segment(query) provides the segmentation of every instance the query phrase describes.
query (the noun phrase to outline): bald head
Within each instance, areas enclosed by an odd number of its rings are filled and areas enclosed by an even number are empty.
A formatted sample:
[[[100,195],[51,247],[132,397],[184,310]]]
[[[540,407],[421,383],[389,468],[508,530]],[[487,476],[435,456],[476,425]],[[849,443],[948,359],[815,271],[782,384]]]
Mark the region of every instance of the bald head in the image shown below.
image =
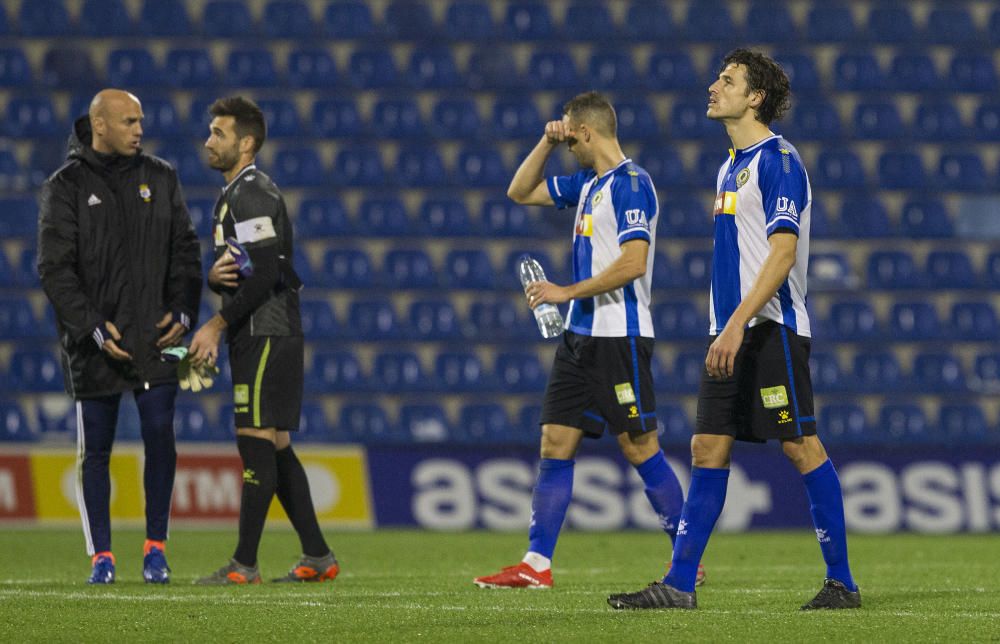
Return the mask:
[[[89,114],[93,136],[92,145],[93,149],[101,153],[131,156],[138,153],[143,133],[141,125],[143,115],[140,100],[131,93],[116,89],[105,89],[98,93],[90,103]]]

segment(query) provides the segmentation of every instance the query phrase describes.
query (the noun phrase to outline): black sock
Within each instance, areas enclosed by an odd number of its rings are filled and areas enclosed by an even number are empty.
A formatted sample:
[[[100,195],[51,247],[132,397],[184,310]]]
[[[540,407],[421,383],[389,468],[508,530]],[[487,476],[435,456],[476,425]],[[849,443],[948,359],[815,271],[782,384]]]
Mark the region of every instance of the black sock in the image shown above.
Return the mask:
[[[237,444],[243,465],[243,482],[239,522],[239,540],[234,556],[236,561],[246,566],[255,566],[257,562],[257,552],[270,503],[275,493],[276,481],[276,460],[274,444],[269,440],[251,436],[237,435]]]
[[[277,495],[300,539],[303,552],[306,556],[319,557],[325,556],[330,550],[320,530],[311,497],[309,485],[304,468],[291,446],[276,452],[277,470]]]

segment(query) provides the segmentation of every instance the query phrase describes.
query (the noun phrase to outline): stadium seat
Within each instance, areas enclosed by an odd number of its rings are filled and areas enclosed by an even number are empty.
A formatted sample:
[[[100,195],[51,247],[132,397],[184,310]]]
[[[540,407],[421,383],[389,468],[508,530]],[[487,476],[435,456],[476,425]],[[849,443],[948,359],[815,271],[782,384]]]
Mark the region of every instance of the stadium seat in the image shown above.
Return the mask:
[[[376,391],[389,394],[433,390],[435,383],[430,374],[426,374],[416,352],[401,350],[384,350],[375,357],[372,375],[372,386]]]
[[[486,2],[479,0],[456,0],[448,6],[444,19],[444,30],[448,38],[481,42],[494,38],[496,34],[496,29],[490,7]]]
[[[856,392],[866,394],[892,392],[897,391],[902,386],[901,379],[901,367],[894,353],[887,351],[876,350],[860,352],[853,359],[852,377],[845,378],[845,384]]]
[[[995,393],[1000,392],[1000,353],[984,353],[976,356],[974,366],[974,378],[970,385],[970,389],[979,393]]]
[[[108,54],[107,73],[109,82],[116,87],[143,88],[159,88],[165,81],[164,77],[150,52],[143,48],[114,49]]]
[[[2,248],[0,248],[0,287],[7,288],[15,286],[17,281],[16,272],[10,262]],[[2,376],[0,376],[0,383],[2,383]],[[0,175],[0,180],[2,180],[2,175]]]
[[[142,97],[143,122],[142,120],[143,135],[145,139],[154,138],[168,138],[184,136],[186,127],[171,99],[155,97]]]
[[[438,382],[447,393],[460,392],[488,391],[493,388],[490,376],[486,373],[481,359],[472,351],[449,351],[440,352],[435,359],[435,376]]]
[[[512,50],[507,45],[494,45],[487,47],[483,46],[473,51],[467,63],[465,77],[469,89],[476,91],[509,91],[523,88],[527,83],[520,73]]]
[[[393,57],[389,50],[382,48],[371,48],[366,47],[353,50],[349,59],[348,72],[349,78],[354,87],[362,90],[394,88],[398,84],[396,65]]]
[[[358,0],[339,0],[327,4],[323,16],[324,33],[329,38],[341,40],[351,40],[366,41],[375,31],[375,24],[369,3]]]
[[[429,133],[436,139],[456,139],[465,140],[479,136],[481,122],[475,102],[468,98],[442,98],[435,105],[432,111]]]
[[[963,6],[936,6],[931,9],[927,16],[927,26],[920,37],[928,42],[951,45],[963,45],[980,40],[981,37],[967,8]]]
[[[876,42],[897,43],[903,43],[912,42],[916,36],[916,30],[912,16],[908,8],[902,3],[890,3],[884,6],[872,2],[868,19],[868,37]]]
[[[537,356],[533,353],[517,351],[504,351],[497,354],[495,368],[496,380],[500,391],[511,393],[521,393],[541,391],[545,386],[547,374]]]
[[[10,360],[8,372],[7,385],[12,391],[33,392],[60,392],[64,390],[62,370],[58,360],[52,352],[46,349],[15,348]]]
[[[209,441],[224,440],[230,438],[230,429],[212,421],[201,404],[194,401],[186,401],[176,403],[174,414],[174,431],[177,440],[182,442],[193,441]]]
[[[445,279],[448,286],[459,289],[493,289],[496,284],[496,276],[488,254],[482,250],[451,250],[446,256],[444,266]]]
[[[703,200],[692,197],[679,197],[666,200],[660,203],[660,213],[658,217],[658,232],[663,231],[665,240],[677,237],[686,238],[699,238],[712,234],[712,219]],[[675,278],[671,278],[666,282],[654,281],[654,289],[672,285]],[[639,165],[649,169],[641,160]]]
[[[809,11],[806,25],[807,41],[817,43],[844,43],[851,42],[857,39],[857,29],[850,7],[842,4],[826,3],[814,3]]]
[[[293,265],[297,273],[304,284],[312,285],[318,283],[314,276],[313,263],[303,249],[302,246],[296,246],[293,252]]]
[[[880,188],[894,190],[923,189],[927,187],[927,179],[922,160],[918,153],[898,150],[883,152],[878,161]]]
[[[953,339],[968,341],[995,341],[1000,335],[1000,327],[995,310],[989,301],[957,301],[952,304],[950,315],[950,322],[947,328],[949,336]]]
[[[333,309],[327,299],[301,299],[300,304],[300,310],[303,333],[307,341],[319,341],[332,339],[341,333],[341,326],[337,319]]]
[[[815,65],[814,57],[810,54],[798,53],[780,53],[775,55],[775,60],[784,69],[795,92],[799,95],[817,92],[821,89],[820,77]]]
[[[867,268],[868,278],[868,284],[870,288],[892,289],[910,289],[921,288],[925,283],[924,277],[918,269],[912,256],[904,251],[874,251],[869,256]]]
[[[938,199],[930,198],[928,199],[911,199],[904,204],[900,218],[900,231],[903,236],[915,238],[942,238],[951,237],[954,233],[952,225],[944,205]]]
[[[334,179],[343,185],[351,187],[375,187],[383,185],[386,180],[385,172],[379,151],[375,146],[354,144],[343,147],[337,153],[334,160]]]
[[[689,443],[693,433],[692,425],[683,407],[675,404],[657,405],[656,414],[659,422],[663,429],[661,440],[663,443],[676,445]]]
[[[485,229],[484,233],[490,237],[529,237],[538,236],[540,228],[544,230],[537,219],[531,215],[526,207],[515,203],[509,199],[503,198],[501,199],[488,199],[483,202],[480,215],[479,225]]]
[[[658,91],[693,90],[701,89],[704,82],[687,52],[657,50],[652,53],[649,59],[644,80],[645,85],[651,90]],[[670,16],[664,9],[661,14]],[[632,8],[636,7],[640,3],[633,3]]]
[[[387,192],[384,197],[372,197],[364,199],[360,204],[359,227],[372,236],[393,237],[407,237],[414,233],[404,204],[401,199]]]
[[[376,403],[349,403],[342,407],[340,413],[340,421],[334,435],[335,440],[340,440],[352,442],[371,443],[402,442],[404,438],[395,424],[391,422],[384,409]]]
[[[574,59],[567,50],[561,49],[534,51],[529,59],[525,82],[534,88],[547,91],[556,90],[571,90],[579,87],[580,80]]]
[[[29,442],[37,440],[39,436],[38,430],[30,424],[27,417],[17,403],[13,401],[0,400],[0,443],[7,442]]]
[[[386,36],[395,41],[426,40],[434,40],[437,36],[437,28],[430,10],[425,2],[410,0],[392,0],[385,9],[382,19],[382,27]]]
[[[992,103],[984,103],[977,108],[974,118],[974,123],[972,137],[977,140],[988,141],[995,141],[1000,140],[1000,104]],[[1000,11],[996,14],[1000,17]]]
[[[831,305],[825,328],[829,338],[834,341],[845,341],[850,342],[872,340],[878,339],[881,334],[879,323],[874,310],[868,300],[847,300],[835,302]]]
[[[950,87],[953,91],[991,94],[996,92],[998,86],[996,69],[991,55],[976,53],[960,53],[955,54],[950,63]]]
[[[328,393],[358,391],[367,388],[366,379],[357,356],[349,350],[337,350],[333,351],[314,351],[311,369],[307,372],[305,385],[307,391],[323,394]]]
[[[671,341],[683,339],[701,339],[708,336],[709,324],[707,317],[689,300],[678,300],[672,299],[655,304],[652,314],[654,327],[657,336]]]
[[[941,154],[936,180],[943,189],[951,191],[978,192],[993,188],[992,182],[979,155],[975,152],[967,153],[946,153]]]
[[[705,117],[706,103],[705,98],[697,99],[680,99],[675,102],[671,111],[670,124],[670,132],[672,137],[680,139],[703,139],[717,137],[724,132],[718,124]],[[714,150],[710,152],[716,160],[715,167],[717,171],[722,162],[722,157]]]
[[[921,103],[917,108],[911,132],[916,139],[926,141],[956,142],[966,138],[966,129],[963,125],[957,109],[951,102],[943,102],[939,103]]]
[[[513,0],[508,3],[504,21],[505,33],[508,38],[515,41],[539,41],[552,39],[556,34],[556,29],[551,15],[547,5],[537,0]]]
[[[926,258],[925,272],[929,286],[936,289],[962,289],[977,288],[981,286],[982,282],[972,264],[971,258],[964,251],[931,251]]]
[[[48,49],[43,57],[42,68],[42,80],[46,86],[51,88],[85,90],[99,89],[104,82],[103,75],[98,73],[93,64],[92,58],[88,50],[70,46],[60,46],[56,45]]]
[[[960,360],[955,356],[945,352],[932,351],[917,354],[915,358],[909,384],[911,391],[939,394],[964,392],[966,388],[964,373]]]
[[[324,89],[339,86],[340,80],[335,61],[327,50],[320,48],[299,48],[291,51],[288,56],[287,65],[287,81],[290,86],[298,88],[309,88]]]
[[[942,331],[936,308],[933,304],[925,301],[904,301],[894,303],[891,307],[888,320],[888,329],[889,337],[899,341],[917,341],[938,339],[941,335]]]
[[[347,327],[355,337],[364,340],[374,340],[397,339],[402,335],[394,307],[390,301],[380,298],[354,300],[349,306],[347,322]]]
[[[362,133],[364,129],[361,117],[353,99],[346,98],[342,99],[326,99],[318,100],[313,104],[312,115],[312,121],[317,135],[322,138],[338,138],[349,139]]]
[[[33,312],[30,300],[22,296],[8,296],[0,302],[0,340],[4,341],[35,337],[38,331],[38,323]]]
[[[823,437],[823,442],[835,445],[862,445],[868,443],[871,437],[867,419],[864,410],[860,405],[853,403],[835,403],[822,405],[819,410],[817,426]]]
[[[399,185],[418,188],[430,188],[443,186],[449,182],[449,174],[436,147],[423,144],[408,144],[398,150],[395,178]]]
[[[624,21],[619,29],[621,36],[631,41],[662,43],[671,40],[679,35],[679,30],[673,19],[669,5],[660,0],[634,0],[628,4]]]
[[[599,90],[628,90],[635,87],[639,81],[638,75],[634,67],[632,54],[624,52],[596,52],[591,55],[588,67],[588,83]]]
[[[490,147],[467,146],[459,152],[455,170],[461,184],[469,188],[498,188],[508,184],[511,174],[507,171],[502,157],[497,149]]]
[[[848,149],[842,150],[827,150],[820,152],[817,158],[815,186],[820,188],[839,189],[851,189],[864,187],[866,183],[865,171],[858,156],[852,151]]]
[[[60,0],[31,0],[21,5],[18,23],[21,36],[32,38],[49,38],[62,37],[71,35],[74,29],[65,3]]]
[[[881,200],[876,197],[849,197],[843,202],[840,214],[840,230],[843,236],[851,238],[882,238],[889,237],[894,234],[887,211]]]
[[[419,213],[419,225],[424,235],[435,238],[452,236],[459,237],[473,234],[469,213],[463,200],[449,197],[428,197],[421,205]]]
[[[837,57],[834,64],[834,85],[838,90],[854,91],[881,90],[884,85],[884,80],[877,60],[870,52],[859,52],[843,53]]]
[[[989,441],[991,430],[981,407],[977,404],[959,403],[943,404],[939,411],[937,426],[941,440],[950,444],[959,444],[964,445]]]
[[[679,352],[675,359],[672,371],[672,375],[664,388],[668,391],[685,394],[692,394],[698,391],[702,377],[705,371],[705,362],[706,354],[704,349],[697,350],[687,350]],[[704,329],[708,328],[707,323]]]
[[[294,221],[295,232],[300,239],[309,239],[334,236],[345,236],[353,233],[354,227],[347,214],[344,204],[335,197],[304,198],[300,203],[298,213]]]
[[[137,30],[141,35],[165,37],[188,36],[195,33],[184,3],[180,0],[144,0],[136,25]]]
[[[304,133],[300,121],[297,109],[294,102],[290,99],[278,98],[269,98],[256,101],[258,105],[264,114],[266,122],[268,139],[274,139],[300,136]]]
[[[331,288],[346,289],[367,289],[375,284],[372,265],[369,257],[363,250],[353,249],[330,249],[323,255],[323,268],[313,277],[318,285]]]
[[[473,337],[479,342],[492,342],[510,339],[533,339],[537,331],[533,317],[529,321],[509,299],[474,300],[469,309],[465,335]]]
[[[525,137],[537,137],[544,123],[534,103],[530,98],[501,98],[494,102],[492,124],[497,136],[507,139]]]
[[[37,250],[35,245],[31,244],[21,250],[16,262],[12,266],[14,274],[14,283],[16,286],[34,289],[41,287],[37,270]]]
[[[894,103],[881,102],[873,103],[858,103],[854,113],[854,134],[856,138],[863,139],[886,140],[897,140],[903,138],[905,132],[900,115]]]
[[[994,288],[1000,287],[1000,251],[995,251],[990,253],[987,257],[984,277],[989,287]]]
[[[167,54],[164,66],[164,75],[168,83],[173,87],[179,89],[198,89],[215,87],[217,83],[216,74],[212,60],[207,49],[201,48],[179,48],[170,50]]]
[[[687,185],[687,180],[683,163],[678,151],[673,146],[654,145],[644,147],[638,158],[638,163],[649,175],[657,189],[661,190],[669,188]]]
[[[207,37],[214,38],[238,38],[253,39],[256,35],[256,27],[247,4],[238,0],[209,0],[204,6],[201,24],[202,30]]]
[[[568,41],[595,43],[615,39],[618,35],[617,25],[608,10],[607,3],[597,0],[575,0],[567,7],[564,17],[562,27],[563,38]]]
[[[695,42],[729,42],[739,40],[742,36],[741,31],[734,22],[730,13],[728,5],[718,0],[704,0],[689,5],[684,28],[685,34],[688,39]]]
[[[25,238],[35,240],[37,232],[38,207],[35,199],[24,197],[11,197],[7,198],[0,198],[0,238],[7,239]]]
[[[810,213],[811,224],[810,233],[811,239],[822,239],[835,237],[839,236],[839,225],[835,226],[831,221],[827,213],[827,209],[825,200],[813,192]]]
[[[905,92],[929,92],[941,89],[941,82],[938,76],[934,61],[929,55],[922,53],[908,53],[904,52],[896,55],[892,60],[888,79],[895,90]]]
[[[14,97],[9,100],[7,104],[5,128],[8,135],[15,138],[24,138],[65,137],[68,131],[62,123],[51,100],[46,97]]]
[[[398,289],[426,289],[435,287],[437,283],[437,275],[429,255],[423,249],[394,249],[385,254],[381,278],[387,287]]]
[[[25,87],[31,86],[33,80],[31,68],[23,50],[19,47],[5,47],[0,50],[0,87],[10,88]]]
[[[372,121],[371,126],[381,137],[394,138],[413,138],[422,136],[426,134],[419,107],[414,99],[383,99],[376,102],[373,109]]]
[[[271,38],[306,39],[314,35],[313,20],[308,7],[305,3],[299,0],[270,0],[265,6],[262,22],[263,32],[266,37]]]
[[[778,3],[767,0],[758,0],[750,4],[746,17],[746,37],[748,41],[760,43],[782,43],[797,39],[798,28],[784,3]],[[800,88],[791,77],[793,87]]]
[[[809,357],[809,365],[813,387],[816,391],[824,393],[838,391],[844,388],[844,375],[838,357],[834,352],[812,352]]]
[[[296,435],[297,440],[309,443],[327,443],[334,440],[334,429],[329,422],[321,404],[316,402],[307,402],[302,403],[298,431]]]
[[[685,275],[685,281],[687,289],[708,288],[711,282],[712,260],[712,251],[687,251],[682,255],[680,267],[682,275]]]
[[[401,431],[410,441],[420,443],[433,443],[446,442],[453,434],[453,430],[442,407],[436,404],[405,404],[400,407],[400,425]]]
[[[259,48],[230,50],[227,60],[225,82],[234,87],[243,87],[264,88],[273,87],[279,84],[279,80],[273,55],[270,50]]]
[[[517,416],[517,422],[515,425],[515,440],[512,442],[537,446],[539,440],[541,435],[540,430],[541,405],[533,404],[526,404],[520,410]]]
[[[416,300],[409,305],[409,334],[415,339],[421,341],[451,341],[461,339],[462,333],[460,321],[454,307],[450,301],[438,299],[431,300]]]
[[[459,72],[453,55],[450,49],[434,46],[415,49],[411,54],[408,71],[407,79],[415,88],[435,90],[448,89],[455,89],[463,86],[463,78]]]
[[[512,442],[515,437],[515,433],[508,415],[503,406],[495,403],[485,404],[466,404],[460,409],[459,425],[456,429],[456,436],[459,441],[473,443],[492,445],[508,443]]]
[[[270,169],[271,177],[278,186],[285,187],[318,187],[327,183],[327,174],[317,150],[309,146],[292,145],[275,151]]]
[[[876,433],[885,437],[890,444],[918,444],[930,441],[932,437],[925,412],[917,403],[893,403],[883,405],[879,413],[879,422]]]

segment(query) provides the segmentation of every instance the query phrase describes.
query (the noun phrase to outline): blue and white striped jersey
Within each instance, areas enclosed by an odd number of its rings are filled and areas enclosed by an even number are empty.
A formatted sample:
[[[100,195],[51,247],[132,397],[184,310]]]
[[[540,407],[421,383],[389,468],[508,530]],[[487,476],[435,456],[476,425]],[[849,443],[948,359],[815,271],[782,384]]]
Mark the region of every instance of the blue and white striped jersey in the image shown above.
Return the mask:
[[[721,166],[717,180],[717,196],[714,209],[715,228],[710,315],[710,335],[718,335],[754,282],[770,250],[768,237],[778,231],[795,233],[798,237],[796,263],[774,297],[750,320],[749,327],[770,320],[783,324],[800,336],[811,337],[811,331],[806,306],[811,200],[811,189],[806,171],[796,150],[778,135],[774,135],[747,149],[730,151],[730,158]]]
[[[656,193],[649,175],[627,158],[618,165],[599,177],[594,170],[582,170],[570,176],[549,177],[547,181],[549,193],[558,208],[577,207],[573,242],[573,262],[574,282],[585,280],[602,272],[621,255],[620,245],[632,239],[646,239],[649,243],[646,274],[626,286],[591,298],[571,301],[565,328],[581,335],[605,337],[655,337],[649,308],[653,266],[658,203]]]

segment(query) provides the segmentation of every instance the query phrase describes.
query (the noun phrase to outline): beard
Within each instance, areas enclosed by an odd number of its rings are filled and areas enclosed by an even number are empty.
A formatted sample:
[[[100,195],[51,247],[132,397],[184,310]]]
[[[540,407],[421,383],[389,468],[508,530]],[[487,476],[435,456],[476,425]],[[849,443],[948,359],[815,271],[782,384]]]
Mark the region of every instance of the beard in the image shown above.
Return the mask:
[[[229,154],[222,152],[209,152],[208,162],[210,167],[215,170],[225,173],[232,169],[238,161],[239,157],[238,153],[234,151]]]

